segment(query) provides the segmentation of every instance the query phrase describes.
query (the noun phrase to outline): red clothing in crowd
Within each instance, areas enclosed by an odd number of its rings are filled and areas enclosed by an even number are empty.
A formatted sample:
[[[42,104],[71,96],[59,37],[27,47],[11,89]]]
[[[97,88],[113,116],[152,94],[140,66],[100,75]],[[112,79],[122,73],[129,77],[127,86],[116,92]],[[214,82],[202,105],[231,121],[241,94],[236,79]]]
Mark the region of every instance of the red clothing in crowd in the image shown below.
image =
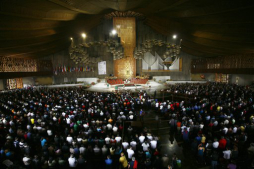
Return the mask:
[[[226,147],[226,142],[227,144],[226,138],[225,140],[224,138],[220,140],[219,143],[219,148],[221,149],[225,149]]]

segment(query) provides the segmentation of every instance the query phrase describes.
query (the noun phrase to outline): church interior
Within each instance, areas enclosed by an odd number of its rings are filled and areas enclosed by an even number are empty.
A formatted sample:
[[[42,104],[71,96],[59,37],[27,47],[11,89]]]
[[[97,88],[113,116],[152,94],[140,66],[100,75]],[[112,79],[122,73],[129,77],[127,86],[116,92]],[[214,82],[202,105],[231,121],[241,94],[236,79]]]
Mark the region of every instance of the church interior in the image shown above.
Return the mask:
[[[213,1],[195,0],[25,0],[1,0],[0,5],[0,168],[66,168],[149,169],[190,169],[194,168],[207,169],[241,168],[248,169],[254,168],[254,21],[254,2],[247,0],[238,1],[218,0]]]

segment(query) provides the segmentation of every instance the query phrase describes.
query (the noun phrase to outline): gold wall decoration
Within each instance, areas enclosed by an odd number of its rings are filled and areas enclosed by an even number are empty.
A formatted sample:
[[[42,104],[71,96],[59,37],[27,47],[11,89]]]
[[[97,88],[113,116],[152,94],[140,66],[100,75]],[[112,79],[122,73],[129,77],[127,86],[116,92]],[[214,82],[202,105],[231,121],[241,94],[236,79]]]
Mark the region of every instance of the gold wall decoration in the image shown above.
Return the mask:
[[[52,62],[49,60],[45,60],[27,59],[20,58],[4,57],[0,57],[0,72],[31,72],[48,71],[52,71]]]
[[[133,56],[136,45],[136,24],[135,17],[114,17],[113,20],[113,26],[115,30],[116,30],[118,35],[121,39],[121,43],[124,49],[124,58],[117,60],[114,61],[114,74],[119,78],[124,78],[124,79],[128,78],[132,78],[136,76],[136,60]]]
[[[19,89],[23,88],[23,79],[21,78],[16,78],[16,83],[17,87],[16,85],[17,89]]]
[[[13,79],[7,79],[7,88],[10,89],[19,89],[23,88],[23,79],[21,78],[17,78]]]

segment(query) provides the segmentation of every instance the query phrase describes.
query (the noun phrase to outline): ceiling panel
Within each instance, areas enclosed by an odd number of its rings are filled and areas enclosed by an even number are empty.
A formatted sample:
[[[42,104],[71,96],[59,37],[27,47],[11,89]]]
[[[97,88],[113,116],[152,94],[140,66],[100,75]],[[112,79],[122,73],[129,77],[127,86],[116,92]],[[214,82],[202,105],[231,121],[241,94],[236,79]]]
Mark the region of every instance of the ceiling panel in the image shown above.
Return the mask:
[[[82,31],[88,31],[97,26],[105,15],[115,11],[133,11],[144,15],[146,19],[144,23],[149,26],[157,32],[166,35],[171,35],[176,32],[179,37],[183,39],[182,48],[184,52],[197,56],[204,57],[213,57],[241,53],[253,53],[254,35],[254,1],[246,0],[239,1],[217,0],[183,0],[179,1],[175,0],[35,0],[28,0],[24,1],[16,0],[9,0],[7,1],[0,1],[0,56],[5,56],[29,58],[34,58],[46,56],[68,47],[70,42],[69,37],[73,35],[78,34]]]

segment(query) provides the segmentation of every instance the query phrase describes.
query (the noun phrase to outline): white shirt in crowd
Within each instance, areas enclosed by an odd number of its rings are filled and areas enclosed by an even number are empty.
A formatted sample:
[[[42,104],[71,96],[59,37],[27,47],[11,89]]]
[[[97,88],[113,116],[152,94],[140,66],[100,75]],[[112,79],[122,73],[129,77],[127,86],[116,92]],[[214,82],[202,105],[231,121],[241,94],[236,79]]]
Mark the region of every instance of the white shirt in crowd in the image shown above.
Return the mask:
[[[133,150],[137,150],[136,149],[137,142],[135,141],[131,141],[130,144]]]
[[[134,118],[133,114],[132,116],[131,114],[129,117],[130,120],[133,120]]]
[[[134,154],[134,151],[131,149],[127,149],[128,159],[131,159]]]
[[[153,138],[152,135],[147,135],[147,138],[150,142]]]
[[[105,143],[108,144],[110,143],[110,138],[108,137],[105,138]]]
[[[107,124],[107,128],[108,130],[112,130],[112,125],[111,124]]]
[[[230,159],[231,151],[232,150],[225,150],[227,151],[223,151],[223,155],[224,159]]]
[[[48,136],[52,136],[52,130],[47,130],[47,132]]]
[[[66,139],[69,144],[71,144],[73,140],[74,139],[70,136],[69,135]]]
[[[79,148],[80,154],[84,154],[85,152],[85,146],[84,148],[83,146]]]
[[[228,130],[227,126],[226,128],[225,126],[223,129],[224,134],[227,134]]]
[[[143,143],[145,139],[145,136],[139,136],[139,139],[140,143]]]
[[[76,157],[71,157],[68,159],[69,165],[69,167],[73,167],[73,168],[77,166],[77,162],[75,158]]]
[[[184,132],[184,129],[187,127],[183,125],[181,128],[181,132]]]
[[[237,133],[237,127],[234,127],[233,129],[233,133]]]
[[[69,124],[70,124],[70,118],[66,118],[66,123]]]
[[[53,120],[53,121],[57,121],[57,119],[54,115]]]
[[[204,125],[205,124],[200,124],[200,129],[203,129]]]
[[[218,148],[219,144],[219,142],[217,141],[215,142],[213,142],[213,148]]]
[[[156,140],[152,140],[151,142],[150,140],[151,148],[154,149],[157,147],[157,141]]]
[[[128,149],[126,148],[130,145],[129,144],[128,142],[123,142],[122,145],[124,149]]]
[[[89,128],[88,124],[83,124],[83,126],[85,129]]]
[[[115,138],[116,142],[119,143],[121,142],[121,138],[122,137],[118,136],[116,137]]]
[[[27,125],[27,129],[30,130],[31,128],[31,126],[29,125]]]
[[[150,147],[149,143],[144,143],[142,144],[143,150],[144,151],[148,151],[149,146]]]
[[[224,126],[225,125],[229,124],[229,120],[226,119],[224,122]]]
[[[83,138],[78,137],[80,138],[77,138],[77,142],[80,143],[81,143],[82,139]]]
[[[30,165],[31,162],[29,157],[24,157],[23,160],[24,165]]]
[[[117,132],[118,130],[118,129],[115,125],[113,128],[113,132]]]

